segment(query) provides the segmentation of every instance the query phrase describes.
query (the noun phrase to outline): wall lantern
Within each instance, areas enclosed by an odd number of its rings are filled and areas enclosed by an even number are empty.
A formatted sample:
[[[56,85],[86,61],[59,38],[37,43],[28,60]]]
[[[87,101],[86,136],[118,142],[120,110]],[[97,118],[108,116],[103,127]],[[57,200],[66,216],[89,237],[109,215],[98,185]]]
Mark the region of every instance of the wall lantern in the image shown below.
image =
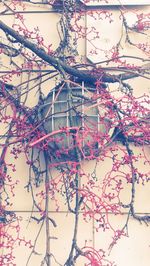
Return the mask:
[[[105,117],[105,113],[104,106],[100,102],[100,95],[97,94],[96,89],[92,88],[87,88],[83,85],[80,87],[70,87],[70,90],[66,87],[58,87],[52,90],[45,99],[40,111],[40,119],[38,120],[42,122],[42,130],[47,134],[54,132],[47,140],[48,150],[51,161],[55,159],[61,161],[72,160],[76,160],[76,148],[80,153],[81,157],[91,157],[98,156],[99,152],[98,138],[99,140],[100,138],[102,143],[108,134],[111,122]]]

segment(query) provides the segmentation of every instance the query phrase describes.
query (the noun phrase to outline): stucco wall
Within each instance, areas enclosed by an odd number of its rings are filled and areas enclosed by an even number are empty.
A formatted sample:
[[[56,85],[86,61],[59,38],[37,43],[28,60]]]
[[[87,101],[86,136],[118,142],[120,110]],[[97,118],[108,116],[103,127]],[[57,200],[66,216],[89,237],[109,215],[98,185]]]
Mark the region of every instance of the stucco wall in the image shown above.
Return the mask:
[[[109,230],[105,232],[102,231],[96,232],[95,228],[96,222],[91,218],[87,223],[83,218],[81,213],[79,226],[78,241],[79,246],[85,245],[85,241],[97,249],[105,249],[110,260],[115,261],[116,265],[121,266],[148,266],[150,259],[149,244],[150,246],[150,227],[143,223],[141,224],[131,217],[129,222],[128,231],[129,237],[122,237],[109,253],[108,248],[112,238],[112,234]],[[32,209],[32,201],[31,194],[27,192],[24,188],[27,184],[28,180],[28,169],[24,155],[20,155],[18,159],[14,160],[11,154],[8,154],[7,160],[16,163],[16,172],[9,172],[14,180],[19,180],[19,184],[14,189],[13,205],[8,207],[8,209],[16,212],[18,216],[22,217],[20,223],[20,235],[24,235],[26,239],[30,239],[34,242],[40,227],[40,224],[30,218]],[[51,200],[49,209],[50,217],[56,221],[57,227],[50,226],[51,235],[50,246],[51,253],[56,257],[57,261],[51,256],[51,266],[59,265],[63,265],[69,252],[72,238],[74,221],[72,215],[68,213],[67,206],[64,202],[64,198],[59,193],[56,196],[57,202]],[[38,26],[46,44],[52,43],[52,47],[56,48],[59,40],[58,32],[56,30],[56,25],[60,17],[59,13],[49,12],[51,7],[34,6],[26,3],[26,11],[37,11],[40,13],[24,13],[25,23],[31,29]],[[150,185],[148,182],[145,186],[139,184],[137,188],[135,207],[136,212],[140,214],[150,213],[149,199]],[[42,265],[41,262],[45,253],[45,227],[43,227],[36,245],[35,252],[32,256],[28,265]],[[16,257],[16,266],[25,266],[30,254],[31,250],[22,244],[16,247],[14,253]],[[130,85],[134,85],[135,91],[135,95],[140,95],[144,92],[149,92],[148,80],[140,78],[130,80]],[[98,162],[96,174],[100,184],[111,167],[112,161],[107,158],[102,162]],[[109,216],[113,228],[122,228],[127,218],[127,212],[123,209],[123,215],[114,215],[110,213]],[[121,200],[125,205],[131,197],[131,187],[129,183],[123,188],[122,193]],[[84,56],[88,55],[90,48],[85,40],[80,40],[78,46],[79,54]],[[95,168],[95,160],[91,161],[82,161],[82,167],[87,174],[91,174]],[[30,107],[35,105],[37,100],[34,89],[30,94],[26,103]],[[28,78],[25,72],[21,76],[13,78],[12,83],[16,86]],[[137,168],[142,169],[143,172],[149,172],[149,164],[144,165],[144,160],[140,159],[137,163]],[[56,81],[48,82],[42,86],[43,92],[46,96]],[[14,21],[14,15],[2,15],[1,19],[11,26]],[[114,37],[117,38],[117,32],[115,27],[110,36],[105,29],[105,25],[100,25],[104,28],[105,33],[109,35],[109,43]],[[149,156],[149,147],[134,148],[135,154],[140,153],[140,149],[145,151],[146,156]],[[90,22],[85,15],[80,22],[81,24],[89,27]],[[132,54],[135,49],[128,47],[123,47],[124,52]],[[82,266],[86,262],[82,257],[78,260],[76,265]],[[6,71],[5,66],[7,58],[3,58],[1,71]],[[113,16],[117,17],[119,12],[116,8],[112,8]],[[148,12],[149,7],[139,7],[139,10]],[[50,169],[50,175],[57,176],[56,170]],[[42,185],[35,190],[35,195],[42,190]],[[56,212],[57,204],[60,206]],[[32,213],[33,217],[38,213]],[[22,64],[19,60],[17,64]],[[121,157],[121,152],[117,155]],[[30,75],[34,77],[35,73]],[[126,168],[122,171],[128,171]],[[14,67],[10,66],[9,70]],[[44,13],[38,11],[46,11]],[[82,178],[81,185],[84,180]],[[3,8],[1,3],[0,8]],[[1,37],[4,37],[1,32]],[[113,84],[112,89],[115,89]],[[1,250],[2,253],[6,251]],[[130,8],[132,13],[132,8]]]

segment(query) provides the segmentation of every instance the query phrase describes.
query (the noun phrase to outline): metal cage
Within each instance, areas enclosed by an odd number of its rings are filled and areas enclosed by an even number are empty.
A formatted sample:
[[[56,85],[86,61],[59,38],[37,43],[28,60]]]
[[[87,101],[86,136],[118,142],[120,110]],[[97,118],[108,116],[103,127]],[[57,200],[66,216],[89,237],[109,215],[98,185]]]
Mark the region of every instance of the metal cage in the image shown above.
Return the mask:
[[[41,108],[40,113],[42,123],[42,127],[46,134],[52,132],[56,132],[62,129],[69,128],[78,128],[80,132],[79,136],[80,142],[80,150],[86,154],[84,155],[89,155],[94,152],[98,153],[98,144],[96,140],[97,134],[106,133],[108,130],[108,122],[104,121],[104,112],[103,108],[100,103],[100,97],[98,97],[96,90],[93,88],[87,88],[83,85],[79,87],[61,87],[53,89],[48,95],[45,100]],[[72,160],[74,159],[75,149],[75,132],[70,130],[69,134],[65,132],[55,134],[49,141],[49,152],[53,155],[62,160],[68,158]]]

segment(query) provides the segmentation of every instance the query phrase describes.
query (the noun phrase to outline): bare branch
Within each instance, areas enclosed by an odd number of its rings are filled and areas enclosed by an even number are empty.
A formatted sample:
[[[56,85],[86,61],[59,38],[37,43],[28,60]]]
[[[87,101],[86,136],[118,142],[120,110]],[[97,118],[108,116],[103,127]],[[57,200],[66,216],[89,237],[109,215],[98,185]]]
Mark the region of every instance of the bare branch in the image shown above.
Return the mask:
[[[1,29],[7,34],[8,34],[25,47],[29,49],[33,52],[43,60],[51,65],[56,69],[59,70],[60,66],[64,69],[64,71],[70,75],[79,79],[79,81],[84,81],[88,83],[91,83],[91,85],[95,85],[96,81],[100,79],[102,83],[103,82],[114,83],[119,81],[120,80],[126,80],[134,78],[139,76],[138,72],[132,73],[125,73],[117,75],[111,75],[101,71],[100,72],[95,74],[85,71],[76,69],[66,64],[55,56],[49,55],[42,49],[38,49],[40,48],[35,44],[31,42],[14,30],[1,21],[0,22],[0,29]]]

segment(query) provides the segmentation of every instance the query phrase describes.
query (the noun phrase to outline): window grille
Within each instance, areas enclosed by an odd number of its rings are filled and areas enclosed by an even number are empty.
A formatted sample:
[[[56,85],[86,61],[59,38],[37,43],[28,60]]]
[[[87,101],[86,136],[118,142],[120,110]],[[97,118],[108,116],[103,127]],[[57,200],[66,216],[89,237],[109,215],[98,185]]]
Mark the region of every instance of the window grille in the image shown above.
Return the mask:
[[[41,110],[41,118],[43,122],[43,128],[46,134],[53,132],[56,132],[62,129],[73,128],[79,128],[80,149],[82,145],[82,151],[89,155],[94,152],[98,152],[98,145],[96,140],[96,136],[100,133],[103,138],[103,134],[107,133],[109,128],[108,125],[109,124],[104,117],[104,111],[100,111],[98,107],[100,106],[98,97],[93,98],[93,96],[97,94],[96,90],[93,88],[86,88],[83,83],[83,87],[71,87],[69,93],[67,87],[60,88],[54,89],[49,93],[45,100]],[[58,153],[62,152],[61,158],[66,152],[66,159],[67,157],[67,153],[70,159],[72,154],[73,157],[75,145],[73,137],[74,133],[67,134],[66,132],[58,133],[52,137],[49,143],[49,147],[52,151]]]

